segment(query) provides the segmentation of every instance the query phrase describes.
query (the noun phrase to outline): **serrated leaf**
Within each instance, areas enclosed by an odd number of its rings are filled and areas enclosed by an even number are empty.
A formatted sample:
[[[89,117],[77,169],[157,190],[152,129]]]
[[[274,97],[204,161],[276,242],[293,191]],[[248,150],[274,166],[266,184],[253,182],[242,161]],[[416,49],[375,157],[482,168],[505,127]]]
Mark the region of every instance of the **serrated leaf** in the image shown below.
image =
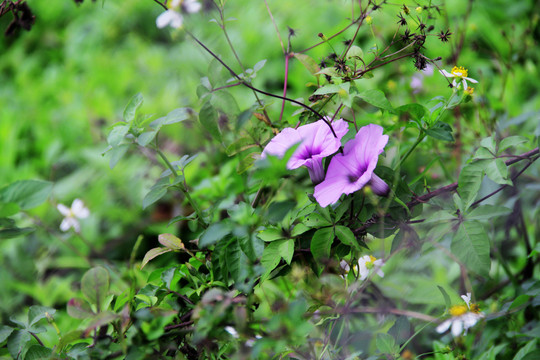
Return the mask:
[[[141,146],[145,147],[154,139],[158,132],[156,131],[150,131],[140,134],[137,138],[137,143]]]
[[[486,175],[493,181],[498,184],[505,185],[513,185],[512,181],[508,177],[508,170],[507,166],[501,158],[497,158],[488,162],[485,168]]]
[[[166,253],[172,251],[171,249],[163,247],[158,247],[160,248],[154,248],[148,251],[145,255],[142,261],[141,265],[141,269],[151,260],[158,256]]]
[[[484,147],[494,154],[496,153],[496,144],[494,138],[491,136],[481,140],[480,144],[483,148]]]
[[[391,335],[384,333],[378,333],[376,339],[376,346],[379,351],[384,354],[389,354],[393,355],[394,354],[399,350],[397,344],[396,346],[395,340]]]
[[[199,120],[204,129],[207,130],[210,135],[215,139],[221,142],[221,132],[218,125],[218,113],[209,101],[206,101],[203,105],[199,114]]]
[[[480,147],[476,152],[473,158],[476,159],[492,159],[495,157],[488,149],[484,147]]]
[[[150,189],[150,190],[145,196],[143,199],[142,206],[143,209],[147,209],[146,208],[162,198],[167,192],[167,187],[165,186],[155,186]]]
[[[219,222],[210,225],[204,232],[200,235],[198,244],[199,248],[203,248],[215,244],[226,236],[230,234],[232,230],[229,224],[221,222]]]
[[[181,250],[185,249],[185,247],[182,241],[177,237],[171,234],[160,234],[158,237],[158,241],[164,246],[172,250]]]
[[[81,281],[81,290],[83,294],[90,303],[96,305],[97,312],[101,312],[104,301],[108,294],[109,288],[109,274],[107,270],[100,266],[96,267],[92,268],[85,273]]]
[[[21,180],[8,185],[0,190],[0,202],[5,203],[15,203],[23,210],[27,210],[37,206],[46,201],[52,190],[53,184],[52,182],[39,180]]]
[[[0,325],[0,344],[2,344],[10,335],[14,330],[14,328],[4,325]]]
[[[328,259],[330,256],[331,245],[332,245],[334,238],[334,233],[333,228],[329,227],[328,228],[318,229],[314,234],[312,238],[310,247],[312,255],[316,259]]]
[[[109,165],[112,170],[120,160],[126,153],[130,145],[128,144],[123,144],[113,148],[109,151],[110,156],[110,160]]]
[[[289,240],[280,241],[279,252],[280,256],[284,259],[287,264],[290,265],[294,252],[294,241],[291,239],[287,239]]]
[[[488,277],[491,263],[490,256],[490,243],[489,238],[482,224],[476,221],[467,221],[460,224],[460,225],[452,240],[451,251],[468,269],[479,274],[479,275]]]
[[[502,139],[499,145],[499,153],[509,148],[510,147],[516,146],[520,144],[525,143],[529,141],[526,137],[522,136],[512,136]]]
[[[279,240],[281,241],[270,242],[265,248],[261,260],[261,265],[265,268],[265,272],[262,277],[264,279],[270,274],[272,270],[274,270],[281,260],[280,249],[281,243],[287,240]]]
[[[483,176],[483,168],[476,163],[467,164],[462,170],[459,175],[458,182],[458,190],[459,195],[463,202],[464,206],[464,211],[466,211],[475,200],[480,189],[481,184]]]
[[[31,336],[29,332],[24,330],[14,330],[8,338],[7,345],[8,350],[13,359],[18,359],[25,347],[27,343],[31,340]]]
[[[137,111],[140,106],[142,105],[143,101],[143,97],[141,93],[136,93],[130,100],[126,106],[123,113],[123,117],[124,121],[129,123],[130,122],[134,120]]]
[[[165,116],[157,119],[153,121],[149,126],[155,129],[159,130],[162,126],[177,123],[189,119],[191,115],[192,110],[188,108],[178,108],[171,111]]]
[[[114,148],[120,145],[129,131],[130,127],[129,125],[117,125],[112,129],[108,135],[107,140],[107,141],[110,146]]]
[[[321,70],[318,64],[314,59],[307,55],[298,53],[293,54],[296,59],[302,63],[302,64],[311,74],[316,76],[319,71],[321,71]]]
[[[445,141],[454,141],[454,139],[452,133],[452,129],[449,124],[440,121],[436,123],[430,128],[424,130],[427,135],[436,139],[442,140]]]
[[[343,226],[340,225],[335,227],[335,234],[340,241],[344,244],[353,247],[357,249],[361,249],[358,243],[354,234],[350,228]]]
[[[257,237],[262,240],[266,242],[270,242],[278,240],[281,240],[285,238],[285,235],[281,229],[273,228],[268,228],[264,230],[257,233]]]
[[[74,298],[69,300],[67,307],[67,314],[74,318],[82,319],[94,316],[96,314],[92,310],[90,306],[85,300]]]
[[[507,215],[513,211],[508,208],[500,206],[488,205],[483,205],[474,209],[467,214],[466,217],[467,220],[489,220],[499,216]]]
[[[28,314],[28,322],[29,328],[40,320],[47,317],[47,314],[51,316],[55,314],[56,310],[53,308],[43,306],[33,305],[34,306],[30,306]]]
[[[26,353],[24,359],[27,360],[39,360],[48,359],[52,354],[52,349],[47,348],[43,346],[36,344],[35,344],[31,346],[30,347]]]
[[[394,110],[391,104],[386,97],[384,93],[380,90],[374,89],[366,90],[361,92],[356,95],[366,102],[381,109],[389,111],[393,111]]]

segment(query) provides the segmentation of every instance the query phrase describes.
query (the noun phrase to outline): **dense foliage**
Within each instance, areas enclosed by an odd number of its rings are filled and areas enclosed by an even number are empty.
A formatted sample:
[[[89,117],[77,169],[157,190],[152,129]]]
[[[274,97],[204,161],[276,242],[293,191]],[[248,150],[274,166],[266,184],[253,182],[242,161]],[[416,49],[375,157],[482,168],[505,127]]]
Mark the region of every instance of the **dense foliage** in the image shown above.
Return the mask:
[[[0,1],[0,27],[6,33],[0,44],[0,308],[0,358],[31,359],[437,359],[538,359],[540,335],[539,186],[540,102],[538,80],[540,21],[533,0],[525,1],[311,1],[265,0],[261,1],[187,0],[123,2],[119,1]]]

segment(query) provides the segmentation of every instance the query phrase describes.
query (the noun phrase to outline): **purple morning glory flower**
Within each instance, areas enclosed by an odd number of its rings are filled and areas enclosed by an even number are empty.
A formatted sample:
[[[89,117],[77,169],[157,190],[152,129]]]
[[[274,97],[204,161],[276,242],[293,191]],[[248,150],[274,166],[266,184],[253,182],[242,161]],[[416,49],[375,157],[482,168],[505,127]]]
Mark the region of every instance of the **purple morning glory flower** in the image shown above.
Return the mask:
[[[288,149],[297,144],[299,145],[287,163],[287,168],[290,170],[303,166],[307,167],[311,179],[314,184],[320,183],[324,178],[324,171],[322,159],[335,153],[341,147],[341,139],[348,131],[348,125],[346,121],[340,119],[332,122],[332,127],[337,137],[335,137],[327,123],[322,120],[298,127],[297,129],[289,128],[284,129],[270,141],[263,151],[262,156],[271,155],[279,157],[283,157]]]
[[[338,154],[333,157],[329,165],[325,180],[315,187],[314,196],[319,204],[323,207],[336,203],[342,194],[352,194],[368,184],[372,187],[373,192],[378,195],[388,195],[389,188],[387,184],[373,172],[377,164],[378,156],[383,152],[384,148],[388,141],[388,136],[383,134],[383,129],[380,125],[371,124],[361,128],[358,132],[354,139],[352,139],[345,145],[343,154]]]

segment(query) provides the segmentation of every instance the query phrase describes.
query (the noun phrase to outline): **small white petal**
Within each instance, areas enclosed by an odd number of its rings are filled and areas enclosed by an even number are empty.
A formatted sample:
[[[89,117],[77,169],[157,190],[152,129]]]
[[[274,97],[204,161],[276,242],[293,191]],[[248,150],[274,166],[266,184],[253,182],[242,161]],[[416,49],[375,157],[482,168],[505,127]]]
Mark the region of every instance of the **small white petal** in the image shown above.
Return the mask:
[[[385,274],[384,273],[379,267],[378,269],[377,267],[376,272],[380,277],[384,277]]]
[[[468,87],[467,82],[464,77],[462,81],[463,82],[464,88],[465,91]]]
[[[465,77],[463,78],[473,83],[478,83],[478,81],[474,79],[467,77]]]
[[[62,204],[58,204],[57,207],[58,211],[63,215],[66,216],[70,216],[71,212],[71,210],[66,206]]]
[[[72,211],[74,216],[80,218],[85,218],[89,216],[90,214],[89,210],[85,207],[83,202],[79,199],[75,199],[73,202],[72,207]]]
[[[437,325],[436,331],[439,333],[443,333],[448,330],[448,329],[452,323],[452,321],[453,320],[449,319],[445,321],[438,326]]]
[[[350,267],[349,265],[345,260],[341,260],[340,262],[340,266],[345,272],[349,272],[350,271]]]
[[[439,71],[443,76],[448,77],[455,77],[455,75],[452,75],[454,74],[448,72],[445,70],[439,70]]]
[[[470,309],[471,293],[467,293],[466,295],[461,295],[461,297],[466,303],[469,309]]]
[[[173,10],[168,10],[161,14],[160,14],[156,20],[156,26],[159,28],[163,28],[168,25],[169,25],[174,28],[178,28],[182,26],[183,17],[177,12]]]
[[[180,4],[181,0],[172,0],[170,6],[174,8],[178,7]]]
[[[227,332],[235,338],[237,338],[239,337],[238,333],[234,327],[231,326],[227,326],[224,328],[226,332]]]
[[[64,232],[68,231],[70,228],[71,227],[69,219],[71,218],[66,218],[64,219],[63,219],[60,225],[60,230]]]
[[[184,3],[184,8],[186,12],[191,13],[199,12],[202,6],[198,1],[194,0],[186,0]]]
[[[463,325],[462,321],[458,318],[453,320],[452,325],[451,332],[454,337],[458,337],[462,333],[463,329]]]
[[[457,87],[458,86],[456,80],[454,79],[452,83],[453,87]]]

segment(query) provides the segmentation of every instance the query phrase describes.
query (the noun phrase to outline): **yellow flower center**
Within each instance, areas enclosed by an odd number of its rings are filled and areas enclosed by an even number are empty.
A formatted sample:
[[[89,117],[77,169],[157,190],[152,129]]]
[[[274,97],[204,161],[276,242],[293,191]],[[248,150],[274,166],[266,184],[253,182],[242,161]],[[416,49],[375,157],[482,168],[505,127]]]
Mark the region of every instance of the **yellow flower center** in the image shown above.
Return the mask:
[[[371,255],[369,255],[370,259],[370,260],[366,262],[366,268],[368,269],[372,269],[374,267],[374,263],[377,259]]]
[[[474,88],[470,87],[466,87],[468,88],[465,90],[465,93],[469,94],[467,95],[472,95],[474,92]]]
[[[467,306],[463,305],[454,305],[456,306],[452,306],[449,310],[449,313],[453,316],[460,316],[468,312],[468,310]]]
[[[480,312],[480,308],[478,304],[471,303],[470,306],[470,311],[474,313],[479,314]]]
[[[468,73],[468,70],[463,67],[460,67],[454,66],[451,71],[452,74],[456,77],[460,78],[467,77]]]

